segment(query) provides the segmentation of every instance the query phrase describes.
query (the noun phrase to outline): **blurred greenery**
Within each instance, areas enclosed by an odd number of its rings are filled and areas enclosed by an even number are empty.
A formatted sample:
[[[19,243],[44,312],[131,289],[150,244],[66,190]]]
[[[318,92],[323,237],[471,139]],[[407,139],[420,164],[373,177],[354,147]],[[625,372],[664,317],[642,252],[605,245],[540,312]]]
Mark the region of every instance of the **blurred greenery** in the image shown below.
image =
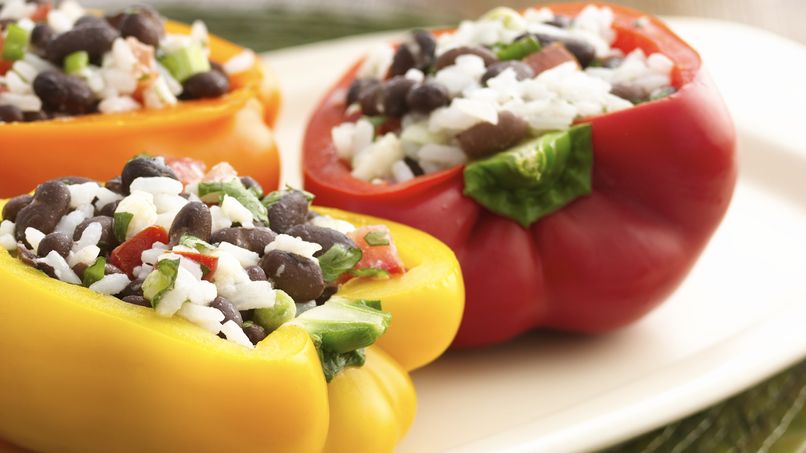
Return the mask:
[[[402,13],[391,16],[363,16],[334,14],[326,10],[307,11],[282,9],[275,7],[245,12],[241,10],[201,10],[182,7],[164,7],[159,10],[167,17],[189,23],[196,19],[202,19],[211,31],[234,42],[257,51],[265,51],[342,37],[388,30],[424,27],[456,22],[455,18],[434,15],[427,18],[418,15]]]
[[[609,449],[606,453],[628,453],[733,452],[806,453],[806,362],[802,362],[753,388],[720,404],[616,447]],[[271,8],[245,12],[241,10],[204,10],[182,7],[168,7],[159,9],[167,17],[189,23],[196,19],[202,19],[213,33],[257,51],[265,51],[353,35],[389,30],[432,26],[456,22],[456,18],[433,15],[425,18],[419,15],[403,13],[385,17],[340,15],[324,10],[311,11]]]

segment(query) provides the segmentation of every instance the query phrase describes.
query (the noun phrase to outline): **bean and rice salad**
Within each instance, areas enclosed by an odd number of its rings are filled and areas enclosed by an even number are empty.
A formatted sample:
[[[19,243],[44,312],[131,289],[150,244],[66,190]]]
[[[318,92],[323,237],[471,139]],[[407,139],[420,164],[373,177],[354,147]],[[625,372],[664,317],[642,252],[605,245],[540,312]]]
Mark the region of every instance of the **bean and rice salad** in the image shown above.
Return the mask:
[[[230,76],[248,70],[255,62],[254,54],[247,50],[226,62],[210,62],[209,36],[204,23],[196,20],[189,35],[165,33],[163,19],[152,7],[137,5],[106,16],[86,10],[73,0],[54,2],[47,0],[6,0],[0,8],[0,122],[27,122],[97,113],[117,113],[148,109],[161,109],[185,100],[220,97],[230,90]]]
[[[659,53],[646,54],[639,48],[627,54],[612,46],[616,38],[611,8],[588,5],[575,17],[557,15],[547,8],[529,8],[522,13],[503,7],[494,9],[475,21],[463,21],[455,31],[436,35],[424,30],[415,30],[397,47],[384,45],[369,52],[346,95],[348,120],[330,131],[339,158],[349,163],[353,177],[379,184],[404,182],[421,175],[437,172],[501,152],[547,132],[566,130],[578,119],[629,108],[637,104],[662,98],[675,92],[672,82],[673,61]]]
[[[126,163],[120,176],[101,184],[84,178],[68,177],[43,182],[33,194],[14,197],[3,207],[0,228],[0,245],[24,263],[68,284],[82,285],[98,293],[116,296],[124,302],[154,309],[160,317],[179,316],[237,344],[251,348],[282,324],[293,323],[307,329],[317,344],[328,381],[342,366],[363,364],[363,347],[386,331],[390,315],[380,310],[379,301],[354,301],[335,295],[340,284],[352,278],[382,278],[405,272],[388,228],[382,225],[359,227],[309,210],[312,194],[288,188],[264,195],[261,186],[251,177],[240,177],[228,163],[218,164],[205,173],[206,166],[194,160],[140,156]],[[355,335],[341,341],[337,335],[352,328],[360,330],[363,343],[355,344]],[[338,354],[327,347],[337,342]]]

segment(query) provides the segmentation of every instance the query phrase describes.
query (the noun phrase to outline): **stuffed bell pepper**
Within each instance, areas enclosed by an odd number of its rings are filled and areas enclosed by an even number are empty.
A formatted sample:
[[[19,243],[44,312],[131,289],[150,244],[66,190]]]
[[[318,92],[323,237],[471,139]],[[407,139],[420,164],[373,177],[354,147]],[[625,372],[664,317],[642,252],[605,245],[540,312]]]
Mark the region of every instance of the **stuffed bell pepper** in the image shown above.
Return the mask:
[[[457,29],[443,32],[415,31],[395,46],[384,45],[353,66],[324,99],[310,121],[304,142],[304,182],[322,204],[393,219],[425,230],[447,243],[458,255],[469,297],[456,345],[483,345],[505,340],[535,327],[590,333],[607,332],[638,319],[668,296],[687,274],[723,217],[734,189],[736,174],[734,126],[713,83],[702,69],[699,55],[657,19],[624,7],[595,4],[572,4],[529,8],[522,12],[497,7],[476,21],[464,21]]]
[[[448,347],[459,326],[464,297],[461,272],[453,253],[437,240],[410,227],[331,209],[309,210],[312,194],[291,188],[265,194],[254,178],[239,176],[230,165],[222,162],[204,173],[189,171],[186,163],[167,162],[161,157],[140,156],[127,162],[119,176],[102,183],[71,176],[41,183],[32,194],[18,196],[3,203],[0,227],[0,351],[0,438],[24,448],[45,452],[172,451],[218,452],[225,451],[390,451],[412,423],[416,399],[407,372],[432,361]]]
[[[273,75],[265,70],[254,53],[209,34],[204,24],[197,20],[191,27],[165,20],[150,7],[139,5],[104,15],[94,10],[86,10],[73,0],[27,2],[23,0],[10,0],[0,4],[0,148],[6,151],[0,171],[0,197],[31,191],[39,182],[68,174],[104,179],[113,177],[121,162],[144,151],[167,156],[189,156],[212,165],[224,159],[239,168],[252,168],[252,175],[266,187],[278,187],[279,159],[271,126],[279,108],[279,88]]]

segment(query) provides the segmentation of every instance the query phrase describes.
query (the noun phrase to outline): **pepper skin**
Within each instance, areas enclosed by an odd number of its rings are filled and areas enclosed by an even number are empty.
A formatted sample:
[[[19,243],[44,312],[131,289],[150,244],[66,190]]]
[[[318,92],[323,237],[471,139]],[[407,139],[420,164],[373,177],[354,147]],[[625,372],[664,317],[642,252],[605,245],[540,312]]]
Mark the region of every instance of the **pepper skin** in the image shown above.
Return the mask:
[[[237,168],[249,168],[252,175],[267,189],[278,187],[280,163],[275,138],[271,128],[280,106],[280,91],[276,77],[263,68],[258,58],[251,70],[231,77],[231,91],[220,98],[208,100],[180,101],[177,106],[160,110],[145,110],[116,114],[96,114],[41,122],[0,124],[0,149],[5,150],[4,163],[0,168],[0,198],[30,191],[40,182],[67,174],[83,175],[101,180],[114,176],[123,162],[142,152],[163,156],[192,157],[211,165],[226,159]],[[210,35],[211,60],[223,63],[244,50],[239,46]],[[173,33],[189,33],[189,26],[167,21],[166,30]]]
[[[358,67],[357,63],[325,97],[309,123],[303,146],[305,188],[316,193],[318,203],[391,219],[425,230],[448,244],[458,255],[465,278],[467,302],[462,326],[454,343],[458,346],[480,346],[500,342],[537,327],[587,333],[609,332],[635,321],[663,301],[686,276],[720,222],[730,202],[736,180],[735,135],[734,125],[711,79],[702,69],[699,55],[657,19],[650,18],[642,25],[644,13],[615,5],[603,5],[614,9],[617,38],[614,46],[627,52],[640,46],[645,52],[661,51],[676,63],[672,81],[678,92],[666,98],[579,121],[592,125],[594,155],[593,192],[524,229],[512,220],[493,214],[463,195],[463,168],[458,167],[399,184],[372,184],[353,178],[346,164],[339,160],[330,136],[331,129],[345,120],[345,93]],[[557,13],[574,16],[586,4],[548,5]]]
[[[280,327],[252,351],[223,340],[179,318],[161,318],[150,309],[129,304],[48,277],[0,250],[0,285],[5,291],[0,307],[0,349],[3,353],[3,366],[0,370],[0,438],[35,451],[83,452],[128,451],[287,451],[300,452],[391,451],[413,421],[416,403],[414,389],[406,371],[432,361],[448,347],[459,325],[464,295],[458,263],[450,250],[434,238],[405,226],[334,210],[320,209],[323,213],[361,225],[386,223],[409,273],[386,280],[347,282],[339,295],[380,299],[393,316],[392,325],[378,345],[368,348],[365,366],[345,369],[326,385],[314,345],[305,331],[293,326]]]

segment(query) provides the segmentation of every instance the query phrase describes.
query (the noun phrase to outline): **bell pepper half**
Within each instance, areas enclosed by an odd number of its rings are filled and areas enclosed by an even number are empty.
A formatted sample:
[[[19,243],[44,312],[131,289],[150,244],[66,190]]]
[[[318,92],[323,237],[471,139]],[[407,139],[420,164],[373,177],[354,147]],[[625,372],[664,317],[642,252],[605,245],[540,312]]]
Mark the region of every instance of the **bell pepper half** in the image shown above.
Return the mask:
[[[0,198],[31,191],[40,182],[68,174],[78,174],[101,180],[113,176],[119,169],[119,163],[145,151],[168,157],[193,157],[211,166],[225,159],[238,168],[249,168],[252,175],[267,189],[277,187],[279,180],[279,158],[275,136],[271,129],[280,106],[280,91],[276,77],[257,60],[250,70],[230,77],[230,93],[216,99],[183,101],[173,107],[160,110],[141,110],[127,113],[90,115],[38,122],[0,124],[0,149],[6,150],[0,172]],[[241,47],[215,36],[210,36],[211,60],[223,63],[244,51]],[[191,27],[167,20],[166,32],[189,35]]]
[[[659,20],[632,9],[601,3],[614,11],[615,46],[626,53],[639,47],[647,53],[661,52],[675,63],[671,81],[677,92],[668,97],[620,111],[582,119],[579,123],[591,125],[593,153],[592,192],[527,226],[492,212],[462,193],[466,190],[462,166],[395,184],[373,184],[352,177],[346,163],[340,161],[331,138],[331,129],[345,121],[345,94],[361,62],[355,64],[327,94],[309,122],[303,145],[303,166],[306,189],[317,193],[317,203],[388,218],[425,230],[448,244],[456,253],[461,264],[467,290],[466,312],[455,345],[478,346],[502,341],[536,327],[588,333],[608,332],[634,321],[662,302],[683,280],[719,224],[729,204],[736,181],[735,132],[733,123],[710,77],[701,68],[700,55]],[[556,13],[575,16],[586,4],[547,5]]]
[[[406,372],[436,359],[449,345],[459,325],[464,297],[461,273],[452,251],[431,236],[406,226],[330,209],[319,212],[359,225],[387,224],[408,272],[385,280],[356,279],[345,284],[337,294],[349,297],[369,296],[382,300],[384,310],[392,313],[392,324],[382,341],[368,349],[365,366],[344,370],[326,384],[316,349],[307,332],[293,325],[282,326],[251,350],[221,339],[182,319],[158,317],[154,311],[55,280],[0,250],[0,284],[4,294],[0,303],[0,350],[4,351],[0,373],[0,438],[31,450],[71,452],[144,451],[285,451],[294,452],[391,451],[412,422],[416,404],[413,386]]]

